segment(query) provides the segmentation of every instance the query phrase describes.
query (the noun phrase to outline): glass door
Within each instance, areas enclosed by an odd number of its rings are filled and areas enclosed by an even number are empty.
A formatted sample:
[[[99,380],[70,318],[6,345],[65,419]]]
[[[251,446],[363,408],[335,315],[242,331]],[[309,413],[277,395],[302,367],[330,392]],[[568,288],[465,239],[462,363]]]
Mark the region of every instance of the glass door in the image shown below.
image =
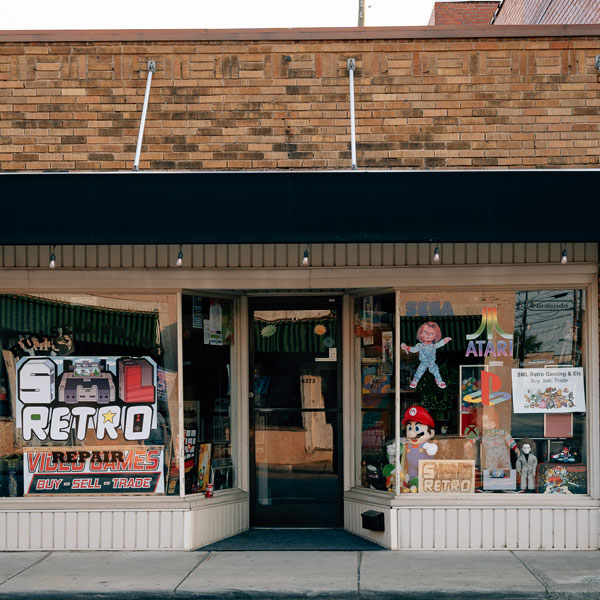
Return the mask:
[[[250,382],[251,525],[256,526],[285,527],[337,527],[343,524],[342,499],[341,420],[341,302],[339,297],[311,298],[295,298],[284,297],[250,299],[251,349]]]

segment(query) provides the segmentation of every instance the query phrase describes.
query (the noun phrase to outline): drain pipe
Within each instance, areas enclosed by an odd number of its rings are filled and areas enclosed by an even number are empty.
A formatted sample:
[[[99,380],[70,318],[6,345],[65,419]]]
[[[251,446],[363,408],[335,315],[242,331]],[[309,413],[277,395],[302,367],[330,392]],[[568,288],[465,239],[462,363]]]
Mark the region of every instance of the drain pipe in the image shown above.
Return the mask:
[[[355,59],[350,57],[347,61],[347,66],[349,75],[350,95],[350,109],[351,131],[351,151],[352,169],[357,170],[356,155],[356,143],[355,120],[354,93],[354,81]]]
[[[139,133],[133,169],[134,172],[139,170],[139,163],[141,150],[144,131],[147,109],[153,73],[155,73],[156,66],[155,65],[155,61],[148,61],[148,75],[146,88]]]

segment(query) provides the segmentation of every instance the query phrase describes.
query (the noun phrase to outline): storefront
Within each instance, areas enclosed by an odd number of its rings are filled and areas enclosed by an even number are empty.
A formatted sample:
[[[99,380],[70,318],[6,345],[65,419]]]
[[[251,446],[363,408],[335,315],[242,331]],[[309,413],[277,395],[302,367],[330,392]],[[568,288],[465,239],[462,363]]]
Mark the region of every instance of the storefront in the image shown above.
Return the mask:
[[[555,218],[572,186],[593,188],[595,172],[544,172],[148,174],[4,175],[4,189],[20,194],[32,217],[2,232],[0,411],[1,438],[0,526],[3,549],[192,549],[255,526],[341,527],[391,548],[597,548],[600,510],[598,372],[598,236],[595,219],[580,219],[586,201],[574,197],[565,217]],[[228,220],[209,221],[192,190],[213,198],[224,190],[234,208]],[[525,197],[533,190],[545,197],[545,214],[529,204],[507,214],[495,208],[510,195]],[[158,223],[148,217],[170,188],[184,199]],[[374,198],[386,219],[367,214],[358,221],[347,216]],[[119,209],[119,220],[96,209],[108,194]],[[61,202],[59,216],[40,211]],[[397,200],[397,189],[420,203]],[[344,212],[332,198],[345,197]]]

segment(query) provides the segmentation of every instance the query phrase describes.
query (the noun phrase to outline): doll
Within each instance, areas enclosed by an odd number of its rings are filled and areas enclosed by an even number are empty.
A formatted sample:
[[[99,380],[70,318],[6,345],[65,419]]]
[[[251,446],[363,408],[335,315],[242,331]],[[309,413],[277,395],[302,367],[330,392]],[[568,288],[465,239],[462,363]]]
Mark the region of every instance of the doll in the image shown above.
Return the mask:
[[[418,342],[415,346],[409,346],[404,343],[401,344],[401,349],[406,352],[411,353],[418,353],[420,363],[410,384],[410,388],[415,389],[419,381],[427,369],[432,373],[439,388],[444,389],[446,385],[441,376],[436,361],[436,350],[451,341],[451,337],[442,338],[439,326],[436,322],[430,321],[421,325],[418,330],[416,335]]]
[[[522,492],[534,492],[536,488],[535,483],[535,477],[537,469],[538,460],[533,452],[534,444],[528,437],[522,440],[520,447],[521,451],[516,461],[516,470],[520,475],[520,487]]]
[[[432,441],[435,434],[435,422],[427,410],[420,406],[411,406],[405,413],[402,424],[406,426],[406,436],[407,440],[404,451],[404,485],[405,491],[416,492],[418,489],[418,470],[420,460],[435,456],[438,450],[438,446]]]
[[[483,469],[502,469],[506,470],[511,468],[510,455],[510,450],[514,450],[518,457],[520,452],[516,442],[509,433],[504,430],[499,428],[499,418],[496,409],[492,406],[486,406],[479,409],[477,417],[479,430],[481,433],[481,443],[484,453]]]

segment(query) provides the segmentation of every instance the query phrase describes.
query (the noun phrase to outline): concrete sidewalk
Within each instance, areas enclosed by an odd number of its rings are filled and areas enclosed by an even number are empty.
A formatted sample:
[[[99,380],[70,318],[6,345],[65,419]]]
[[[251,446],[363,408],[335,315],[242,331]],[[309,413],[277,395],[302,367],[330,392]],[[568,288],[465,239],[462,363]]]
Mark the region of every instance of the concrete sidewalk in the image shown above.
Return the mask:
[[[69,600],[83,598],[157,599],[236,598],[277,599],[317,598],[340,599],[382,599],[391,598],[438,599],[492,598],[505,599],[600,599],[600,552],[551,551],[543,552],[484,551],[284,552],[100,552],[96,551],[58,552],[5,552],[0,554],[0,599],[14,600],[44,598]]]

